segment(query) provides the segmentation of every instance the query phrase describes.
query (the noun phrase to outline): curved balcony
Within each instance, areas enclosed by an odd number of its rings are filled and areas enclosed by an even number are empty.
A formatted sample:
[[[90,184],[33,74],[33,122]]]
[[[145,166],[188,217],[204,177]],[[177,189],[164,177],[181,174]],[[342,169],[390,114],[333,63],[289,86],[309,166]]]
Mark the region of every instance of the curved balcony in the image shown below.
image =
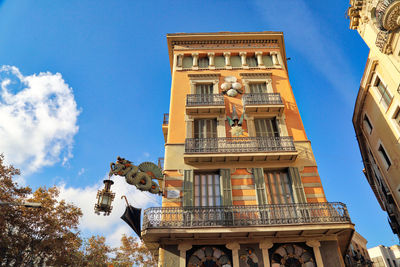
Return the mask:
[[[245,108],[245,113],[275,113],[280,114],[283,112],[284,106],[283,102],[279,93],[249,93],[243,95],[242,101]]]
[[[224,96],[221,94],[188,94],[186,100],[186,114],[190,115],[201,114],[225,114],[225,107]]]
[[[297,152],[292,137],[288,136],[283,136],[279,137],[228,137],[206,138],[187,138],[185,142],[185,151],[184,158],[186,163],[197,163],[237,161],[243,162],[266,161],[291,161],[296,159],[298,153]]]

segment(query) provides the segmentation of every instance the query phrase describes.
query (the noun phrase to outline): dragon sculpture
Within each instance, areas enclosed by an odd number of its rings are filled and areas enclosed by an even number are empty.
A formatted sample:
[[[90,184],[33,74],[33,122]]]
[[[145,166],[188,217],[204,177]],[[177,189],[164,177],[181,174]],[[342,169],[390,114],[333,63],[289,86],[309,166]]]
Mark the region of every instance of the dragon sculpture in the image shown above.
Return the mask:
[[[120,157],[117,157],[117,161],[110,164],[110,169],[109,176],[115,175],[124,176],[127,183],[136,186],[139,190],[144,191],[148,191],[154,194],[160,194],[161,192],[158,184],[151,179],[156,179],[161,180],[163,177],[162,170],[155,164],[151,162],[144,162],[137,166],[136,166],[130,161]]]

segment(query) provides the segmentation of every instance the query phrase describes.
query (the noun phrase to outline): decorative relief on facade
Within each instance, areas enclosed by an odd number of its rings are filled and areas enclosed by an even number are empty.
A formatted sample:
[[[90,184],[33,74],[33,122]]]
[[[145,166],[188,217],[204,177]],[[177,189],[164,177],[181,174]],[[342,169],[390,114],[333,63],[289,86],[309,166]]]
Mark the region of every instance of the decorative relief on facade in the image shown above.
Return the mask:
[[[242,114],[239,120],[235,106],[233,106],[233,110],[231,115],[232,117],[227,116],[227,119],[231,128],[230,132],[232,136],[236,137],[247,136],[247,132],[245,136],[245,134],[244,130],[242,127],[244,116],[244,111]]]
[[[187,266],[190,267],[215,266],[218,267],[232,267],[232,263],[231,256],[223,250],[216,247],[209,246],[205,246],[200,248],[195,249],[192,253],[188,253],[188,262]]]
[[[279,48],[278,39],[271,39],[269,40],[210,40],[188,41],[172,41],[173,49],[179,50],[202,49],[216,49],[237,48],[247,48],[251,45],[252,48]]]
[[[384,15],[382,19],[382,23],[383,27],[387,30],[392,31],[396,29],[400,26],[400,1],[394,1],[392,4],[387,7],[384,13]],[[386,0],[386,2],[391,2],[393,1],[388,1]]]
[[[228,76],[224,78],[225,82],[221,84],[222,93],[227,95],[231,97],[235,97],[238,93],[241,94],[244,92],[241,90],[242,86],[243,85],[238,82],[237,83],[237,78],[234,76]]]
[[[272,251],[271,258],[271,266],[274,267],[278,266],[303,267],[316,267],[315,261],[313,256],[312,249],[308,249],[300,245],[296,244],[282,244],[278,246],[274,246],[271,250]]]
[[[239,251],[239,256],[240,262],[239,267],[259,267],[264,266],[262,257],[262,253],[257,244],[254,245],[248,244],[244,245],[241,245],[241,249]]]

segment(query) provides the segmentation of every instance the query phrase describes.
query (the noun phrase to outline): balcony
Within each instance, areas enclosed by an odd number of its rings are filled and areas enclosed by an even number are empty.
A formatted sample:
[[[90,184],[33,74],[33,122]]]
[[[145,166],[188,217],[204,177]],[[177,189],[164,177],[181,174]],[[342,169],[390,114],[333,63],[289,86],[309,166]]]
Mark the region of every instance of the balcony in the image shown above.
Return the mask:
[[[225,109],[224,96],[221,94],[188,94],[186,100],[186,114],[190,115],[203,114],[225,114]]]
[[[164,137],[165,143],[167,142],[168,133],[169,117],[169,113],[164,113],[162,128],[163,133]]]
[[[244,94],[242,100],[244,108],[246,113],[263,113],[282,114],[284,107],[283,102],[279,93],[250,93],[248,94]]]
[[[185,144],[185,153],[184,155],[185,163],[199,163],[222,162],[242,162],[269,161],[291,161],[295,160],[298,154],[294,145],[293,138],[288,136],[284,136],[280,137],[235,137],[213,138],[187,138]]]
[[[320,237],[325,235],[330,236],[337,235],[341,248],[344,252],[354,230],[345,204],[337,202],[325,203],[270,204],[259,206],[231,206],[209,207],[188,207],[148,208],[144,212],[142,237],[146,244],[158,244],[172,240],[199,240],[206,240],[210,242],[225,242],[230,239],[266,238],[285,237],[293,239],[308,236]]]

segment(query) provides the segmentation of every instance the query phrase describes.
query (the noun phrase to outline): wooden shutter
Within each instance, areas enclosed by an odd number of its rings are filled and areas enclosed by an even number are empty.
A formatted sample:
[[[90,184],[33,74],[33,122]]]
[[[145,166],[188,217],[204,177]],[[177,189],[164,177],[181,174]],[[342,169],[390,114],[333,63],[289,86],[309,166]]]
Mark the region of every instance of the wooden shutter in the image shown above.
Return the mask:
[[[225,206],[232,206],[232,195],[231,176],[230,169],[221,169],[220,171],[221,187],[222,205]]]
[[[288,169],[289,177],[291,181],[294,194],[295,202],[298,203],[306,203],[306,198],[303,185],[301,179],[299,171],[297,167],[289,167]]]
[[[193,181],[194,177],[193,170],[184,170],[184,174],[183,193],[183,206],[185,207],[189,207],[193,206]]]
[[[261,168],[253,168],[253,174],[255,186],[256,193],[258,205],[263,205],[267,204],[267,200],[265,188],[264,173],[263,169]]]
[[[250,86],[250,93],[265,93],[267,92],[266,83],[251,83]]]

